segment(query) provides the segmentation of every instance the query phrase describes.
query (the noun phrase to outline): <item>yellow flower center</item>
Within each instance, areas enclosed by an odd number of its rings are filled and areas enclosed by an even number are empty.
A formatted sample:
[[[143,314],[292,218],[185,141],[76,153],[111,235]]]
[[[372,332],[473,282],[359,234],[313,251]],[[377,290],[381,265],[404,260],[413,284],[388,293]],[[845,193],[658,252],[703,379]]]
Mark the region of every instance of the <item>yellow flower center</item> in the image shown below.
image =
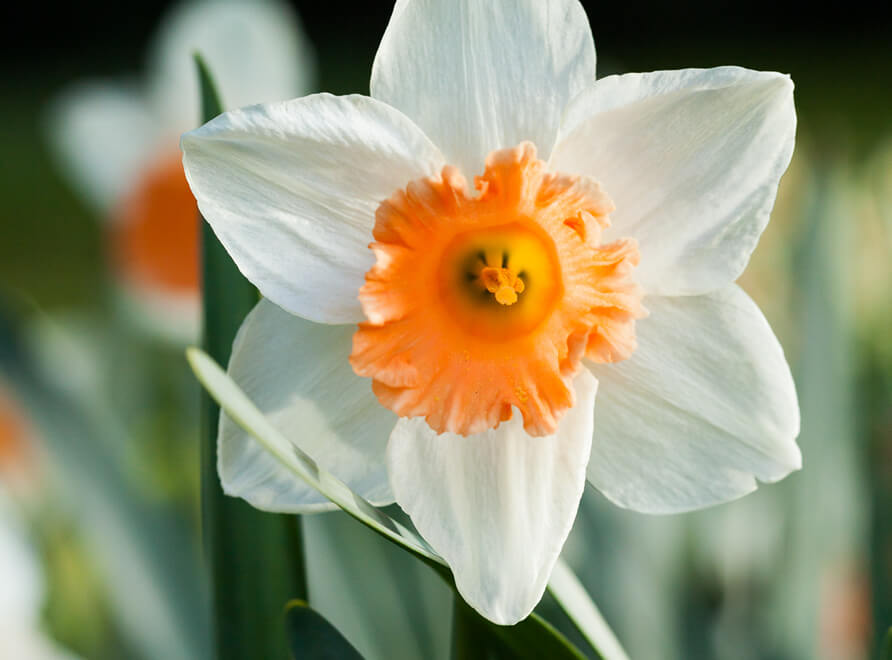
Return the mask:
[[[635,348],[634,321],[644,315],[640,290],[629,277],[638,260],[637,244],[628,238],[601,245],[600,235],[614,206],[598,184],[589,178],[548,172],[531,143],[489,154],[484,174],[474,179],[478,195],[471,194],[463,177],[448,165],[440,176],[413,181],[378,207],[372,245],[377,260],[358,295],[368,320],[355,332],[351,362],[357,374],[373,378],[373,389],[381,403],[403,417],[423,416],[434,431],[467,434],[493,429],[519,409],[527,432],[536,435],[553,434],[562,415],[574,402],[572,380],[584,357],[600,363],[626,359]]]
[[[452,313],[453,319],[469,333],[477,337],[501,340],[529,332],[552,310],[561,293],[560,265],[551,239],[532,225],[512,224],[473,230],[456,235],[443,252],[439,273],[439,296]]]

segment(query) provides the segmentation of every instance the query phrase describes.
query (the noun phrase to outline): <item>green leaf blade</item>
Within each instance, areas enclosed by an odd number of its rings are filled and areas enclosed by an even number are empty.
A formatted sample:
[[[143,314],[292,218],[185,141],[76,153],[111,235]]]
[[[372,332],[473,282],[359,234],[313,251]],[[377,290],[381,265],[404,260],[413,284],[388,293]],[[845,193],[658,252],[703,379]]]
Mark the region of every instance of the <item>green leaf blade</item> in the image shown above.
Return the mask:
[[[557,602],[587,641],[603,660],[629,660],[628,656],[581,583],[566,563],[560,557],[555,565],[548,585],[548,589]]]
[[[431,550],[425,541],[353,491],[333,475],[318,466],[312,459],[285,438],[275,429],[238,386],[207,353],[191,347],[187,352],[187,359],[198,379],[223,408],[227,415],[240,426],[297,478],[304,481],[346,512],[381,535],[439,569],[446,567],[443,560]]]
[[[249,657],[277,659],[286,657],[285,633],[281,613],[282,606],[291,599],[307,597],[300,526],[295,517],[262,513],[241,500],[224,496],[217,473],[217,439],[219,408],[212,398],[202,394],[201,472],[202,527],[206,559],[209,563],[216,658],[236,660]],[[228,361],[233,340],[244,318],[259,300],[256,290],[241,274],[214,234],[209,224],[202,221],[203,344],[208,353],[223,365]],[[222,112],[222,106],[209,71],[200,56],[196,56],[204,119],[208,120]]]
[[[478,659],[507,660],[521,659],[528,660],[586,660],[586,656],[555,628],[540,616],[534,613],[522,621],[512,626],[500,626],[485,619],[475,612],[456,595],[453,626],[452,660]]]
[[[291,656],[294,660],[362,660],[362,656],[334,626],[305,602],[300,600],[292,600],[286,607],[286,628]]]

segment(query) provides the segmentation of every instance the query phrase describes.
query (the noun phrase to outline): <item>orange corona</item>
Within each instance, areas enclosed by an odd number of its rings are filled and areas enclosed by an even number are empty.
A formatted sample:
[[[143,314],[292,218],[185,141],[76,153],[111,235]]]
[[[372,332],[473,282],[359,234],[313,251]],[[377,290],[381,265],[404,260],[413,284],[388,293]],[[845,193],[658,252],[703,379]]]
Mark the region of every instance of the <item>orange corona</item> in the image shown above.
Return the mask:
[[[455,167],[446,166],[440,176],[413,181],[378,207],[371,248],[377,259],[358,295],[367,318],[354,335],[351,363],[356,373],[373,379],[373,390],[381,403],[403,417],[424,417],[433,430],[467,435],[492,429],[511,417],[514,406],[522,413],[525,431],[536,436],[554,433],[561,415],[575,403],[572,381],[584,357],[597,362],[614,362],[628,357],[635,348],[634,320],[645,316],[641,290],[630,278],[639,256],[636,242],[628,238],[601,245],[600,239],[614,205],[593,179],[549,172],[530,142],[517,147],[493,152],[486,159],[484,175],[475,178],[475,195]]]

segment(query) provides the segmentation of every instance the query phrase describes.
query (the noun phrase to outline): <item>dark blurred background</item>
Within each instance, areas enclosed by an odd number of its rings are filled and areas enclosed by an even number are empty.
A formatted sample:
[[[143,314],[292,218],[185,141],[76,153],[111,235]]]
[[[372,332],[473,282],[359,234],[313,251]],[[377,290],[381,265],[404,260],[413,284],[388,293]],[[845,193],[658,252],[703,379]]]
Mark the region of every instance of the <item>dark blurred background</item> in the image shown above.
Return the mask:
[[[803,132],[814,139],[818,155],[827,151],[864,154],[890,135],[889,109],[892,104],[892,31],[888,3],[847,3],[819,9],[817,5],[767,2],[698,2],[670,3],[584,2],[595,36],[600,73],[734,64],[791,74],[796,84],[796,103]],[[144,54],[160,18],[173,3],[157,2],[101,3],[34,3],[6,5],[0,33],[0,141],[4,153],[0,191],[3,237],[0,243],[0,273],[6,283],[35,295],[43,304],[89,303],[99,283],[102,262],[97,227],[83,214],[72,214],[73,201],[48,164],[40,125],[42,109],[63,84],[84,77],[140,73],[144,67]],[[392,10],[389,1],[345,2],[330,0],[293,2],[317,51],[320,88],[336,93],[367,92],[369,71],[377,45]],[[53,269],[32,269],[31,257],[41,249],[55,254]]]
[[[594,32],[601,74],[731,64],[791,74],[796,84],[796,102],[803,134],[815,143],[817,157],[826,152],[864,155],[890,135],[889,108],[892,101],[892,31],[888,3],[851,2],[822,8],[815,4],[766,2],[696,2],[683,3],[584,2]],[[33,294],[44,304],[90,303],[101,278],[102,259],[97,228],[83,213],[71,213],[77,206],[48,163],[40,123],[46,102],[66,83],[87,76],[133,75],[144,70],[145,52],[157,23],[173,2],[92,3],[29,3],[6,5],[0,32],[0,142],[3,153],[0,199],[3,239],[0,243],[0,274],[6,283]],[[367,92],[369,72],[375,51],[392,9],[388,1],[346,2],[293,1],[318,55],[320,89],[336,93]],[[31,256],[44,249],[54,255],[53,269],[34,269]]]

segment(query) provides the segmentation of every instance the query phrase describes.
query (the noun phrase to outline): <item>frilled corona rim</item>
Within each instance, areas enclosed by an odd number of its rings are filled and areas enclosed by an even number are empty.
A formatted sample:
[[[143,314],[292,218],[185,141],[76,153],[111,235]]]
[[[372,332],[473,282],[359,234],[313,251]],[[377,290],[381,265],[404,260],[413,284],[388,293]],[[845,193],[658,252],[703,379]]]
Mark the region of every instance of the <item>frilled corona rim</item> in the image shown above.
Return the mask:
[[[639,257],[636,241],[627,238],[601,245],[600,239],[614,205],[593,179],[547,171],[533,144],[526,142],[515,148],[494,151],[487,156],[484,174],[474,179],[475,196],[462,175],[453,166],[444,167],[440,176],[414,180],[378,207],[371,248],[377,259],[358,295],[367,319],[354,334],[351,364],[358,375],[373,378],[373,389],[381,404],[403,417],[424,417],[433,430],[467,435],[492,429],[512,416],[512,406],[520,410],[526,431],[533,435],[553,434],[563,413],[575,403],[571,381],[585,357],[596,362],[614,362],[627,358],[635,349],[635,320],[645,315],[640,288],[630,278]]]

